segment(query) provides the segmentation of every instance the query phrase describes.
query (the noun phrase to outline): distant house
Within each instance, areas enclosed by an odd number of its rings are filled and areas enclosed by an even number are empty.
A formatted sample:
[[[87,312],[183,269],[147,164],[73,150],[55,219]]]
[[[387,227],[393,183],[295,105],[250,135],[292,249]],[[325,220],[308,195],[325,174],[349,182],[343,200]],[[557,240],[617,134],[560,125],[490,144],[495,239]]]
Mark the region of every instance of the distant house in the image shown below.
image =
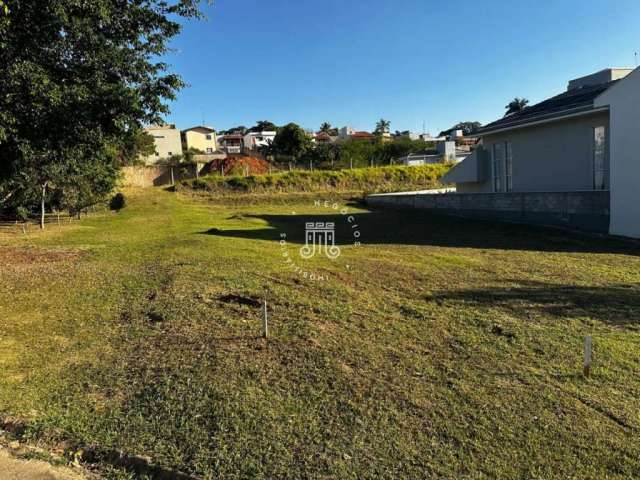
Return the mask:
[[[242,152],[243,144],[243,140],[244,136],[241,134],[226,134],[219,137],[219,143],[221,148],[225,153],[232,154],[238,154]]]
[[[418,166],[428,164],[451,162],[459,162],[468,156],[468,152],[463,154],[456,149],[456,145],[455,141],[441,140],[434,142],[436,147],[431,150],[427,150],[410,154],[406,156],[395,159],[395,162],[409,166]]]
[[[216,131],[212,128],[204,126],[197,126],[182,131],[181,135],[183,150],[195,149],[209,155],[214,154],[218,149]]]
[[[315,139],[316,143],[320,144],[324,144],[333,143],[337,140],[337,137],[333,137],[327,133],[325,132],[320,132],[315,135]]]
[[[359,140],[373,140],[377,137],[373,134],[368,132],[362,131],[358,131],[352,133],[349,138]]]
[[[640,238],[640,70],[609,68],[588,76],[570,81],[567,91],[535,105],[486,125],[472,135],[480,139],[480,146],[468,157],[444,177],[444,182],[456,184],[458,194],[521,194],[525,216],[532,217],[531,211],[544,211],[564,220],[570,225],[572,221],[587,223],[593,207],[606,201],[606,206],[599,209],[597,227],[593,221],[592,228],[601,231],[607,227],[611,233]],[[554,207],[551,200],[561,198],[572,199],[561,207]],[[534,198],[533,192],[537,194],[537,204],[526,203],[526,198]],[[505,209],[510,197],[503,197],[501,208]],[[572,195],[560,198],[557,193]]]
[[[273,131],[265,131],[261,132],[248,132],[243,138],[243,145],[245,149],[253,151],[259,150],[262,147],[270,145],[276,137],[277,132]]]
[[[349,126],[345,126],[338,131],[338,140],[356,139],[367,140],[372,140],[376,138],[374,134],[368,132],[362,131],[357,131],[353,129],[353,128]]]
[[[182,155],[183,151],[182,149],[181,132],[176,129],[175,125],[169,124],[163,125],[153,125],[145,128],[146,132],[153,137],[155,146],[155,153],[149,156],[142,158],[146,165],[153,165],[161,162],[175,155]]]

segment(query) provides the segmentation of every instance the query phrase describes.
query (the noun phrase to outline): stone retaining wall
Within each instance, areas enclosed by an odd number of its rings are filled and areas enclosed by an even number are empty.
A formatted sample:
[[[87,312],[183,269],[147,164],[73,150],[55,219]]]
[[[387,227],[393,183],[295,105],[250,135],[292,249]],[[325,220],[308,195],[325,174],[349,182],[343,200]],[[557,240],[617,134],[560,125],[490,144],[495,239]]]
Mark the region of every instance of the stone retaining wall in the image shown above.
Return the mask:
[[[423,193],[409,194],[392,194],[370,195],[366,200],[368,205],[374,208],[414,209],[436,211],[441,213],[467,217],[544,225],[568,227],[591,232],[608,233],[609,229],[610,203],[610,195],[608,191],[585,191],[583,192],[534,192],[528,193],[428,194]]]

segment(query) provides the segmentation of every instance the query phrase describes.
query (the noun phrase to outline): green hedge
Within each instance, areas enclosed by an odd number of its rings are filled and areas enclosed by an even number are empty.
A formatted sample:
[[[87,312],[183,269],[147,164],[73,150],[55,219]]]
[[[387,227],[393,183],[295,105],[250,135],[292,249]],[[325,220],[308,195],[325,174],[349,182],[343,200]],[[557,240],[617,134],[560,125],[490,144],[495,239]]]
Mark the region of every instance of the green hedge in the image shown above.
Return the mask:
[[[180,183],[181,188],[218,193],[245,192],[249,193],[288,192],[345,191],[383,192],[438,188],[444,187],[440,182],[441,177],[451,168],[451,164],[434,164],[414,167],[396,166],[333,171],[296,171],[244,177],[240,176],[222,177],[218,175],[205,176],[197,180],[187,180]]]

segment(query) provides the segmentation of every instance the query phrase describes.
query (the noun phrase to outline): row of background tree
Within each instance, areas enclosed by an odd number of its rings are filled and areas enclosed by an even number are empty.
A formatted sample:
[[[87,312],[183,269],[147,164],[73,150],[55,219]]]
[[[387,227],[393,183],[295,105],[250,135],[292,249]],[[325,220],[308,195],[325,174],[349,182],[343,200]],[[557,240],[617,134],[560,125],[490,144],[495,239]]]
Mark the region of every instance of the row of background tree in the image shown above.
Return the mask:
[[[339,169],[389,165],[399,158],[418,153],[435,153],[435,146],[433,142],[411,139],[408,131],[388,135],[392,123],[382,118],[376,125],[373,138],[349,138],[334,142],[314,142],[308,133],[296,123],[290,123],[280,127],[269,121],[260,121],[253,127],[240,126],[218,132],[222,135],[229,134],[245,134],[249,132],[276,131],[276,136],[273,141],[260,149],[260,154],[276,166],[282,168],[292,165],[305,168]],[[480,122],[461,122],[448,130],[441,132],[440,136],[445,136],[454,130],[462,130],[466,136],[481,127]],[[328,121],[320,126],[319,131],[333,137],[337,137],[339,132]]]

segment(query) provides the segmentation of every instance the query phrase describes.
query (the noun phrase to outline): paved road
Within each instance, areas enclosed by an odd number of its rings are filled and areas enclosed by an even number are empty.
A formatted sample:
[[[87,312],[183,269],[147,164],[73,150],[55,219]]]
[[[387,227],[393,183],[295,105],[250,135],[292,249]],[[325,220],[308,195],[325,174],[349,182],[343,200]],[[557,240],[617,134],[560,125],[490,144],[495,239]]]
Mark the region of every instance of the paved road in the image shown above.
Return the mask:
[[[83,477],[68,469],[54,467],[47,463],[38,461],[25,461],[16,459],[12,457],[4,450],[0,449],[0,480],[82,480]]]

